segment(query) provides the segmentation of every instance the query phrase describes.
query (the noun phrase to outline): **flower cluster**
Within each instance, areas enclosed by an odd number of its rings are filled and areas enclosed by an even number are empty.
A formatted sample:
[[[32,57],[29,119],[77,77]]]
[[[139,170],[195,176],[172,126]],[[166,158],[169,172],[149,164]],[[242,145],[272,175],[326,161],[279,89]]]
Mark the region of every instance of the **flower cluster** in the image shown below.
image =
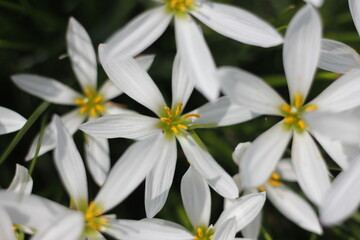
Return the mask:
[[[9,188],[0,190],[0,240],[22,240],[28,237],[34,240],[99,240],[108,238],[126,240],[218,240],[257,239],[266,229],[261,225],[268,211],[261,211],[267,199],[288,219],[303,229],[322,236],[325,227],[336,225],[349,218],[360,204],[360,192],[355,187],[360,181],[360,121],[359,117],[360,95],[360,56],[350,47],[338,41],[322,38],[323,30],[319,9],[324,2],[320,0],[305,0],[288,23],[284,36],[268,23],[248,11],[235,6],[202,0],[155,0],[159,5],[134,18],[98,47],[97,55],[87,31],[75,18],[70,17],[66,34],[67,54],[78,83],[74,88],[51,78],[29,73],[11,75],[12,82],[21,90],[45,101],[27,120],[17,113],[4,107],[0,107],[0,135],[20,130],[0,159],[0,166],[18,141],[51,103],[74,107],[60,116],[53,112],[51,120],[46,126],[46,117],[24,157],[30,169],[16,164],[16,171]],[[200,23],[220,34],[241,43],[266,48],[278,46],[282,49],[284,70],[289,96],[287,101],[264,80],[254,74],[234,66],[217,67],[210,49],[205,40]],[[262,115],[277,116],[278,122],[249,142],[239,142],[232,155],[236,174],[232,177],[223,161],[214,157],[216,152],[200,139],[202,129],[213,129],[247,122]],[[166,30],[173,18],[177,53],[173,57],[171,84],[171,103],[148,72],[156,56],[144,53]],[[32,188],[39,180],[32,175],[37,158],[53,150],[52,159],[61,182],[68,195],[67,205]],[[118,219],[116,208],[132,194],[145,179],[145,219]],[[160,212],[167,203],[168,196],[178,187],[177,202],[182,202],[184,220],[181,225],[162,217]],[[337,74],[336,79],[309,102],[310,91],[318,67]],[[131,143],[117,160],[111,163],[111,146],[108,139],[128,139]],[[349,0],[350,11],[360,36],[360,0]],[[194,89],[204,96],[205,104],[189,111]],[[224,202],[223,210],[217,213],[212,205],[210,187]],[[122,93],[143,106],[133,109],[116,101]],[[83,152],[79,150],[72,135],[80,132],[85,146]],[[98,58],[108,78],[98,84]],[[334,164],[338,164],[340,173],[330,174]],[[179,185],[173,179],[185,172]],[[217,220],[213,222],[212,211],[217,214]],[[221,144],[221,140],[216,138],[216,144]],[[98,186],[90,188],[91,182]],[[328,159],[335,161],[330,166]],[[155,52],[161,58],[161,53]]]

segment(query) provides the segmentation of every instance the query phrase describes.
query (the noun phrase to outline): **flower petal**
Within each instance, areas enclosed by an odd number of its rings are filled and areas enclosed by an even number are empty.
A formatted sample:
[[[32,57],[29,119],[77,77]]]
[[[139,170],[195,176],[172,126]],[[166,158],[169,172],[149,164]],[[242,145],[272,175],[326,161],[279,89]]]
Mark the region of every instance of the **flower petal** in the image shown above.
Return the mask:
[[[208,3],[204,2],[196,11],[192,11],[191,14],[197,18],[210,28],[223,35],[233,39],[247,44],[264,47],[272,47],[281,44],[283,39],[279,33],[270,25],[253,14],[240,8],[228,5],[215,3],[214,2]]]
[[[138,102],[154,112],[155,114],[159,114],[160,109],[167,106],[164,99],[159,90],[147,72],[142,69],[136,62],[133,58],[124,58],[122,59],[112,59],[108,61],[103,61],[102,65],[106,73],[119,89],[123,90],[126,94]],[[102,45],[99,48],[100,51]]]
[[[37,232],[31,240],[60,240],[64,239],[71,240],[78,240],[80,237],[84,229],[84,215],[79,212],[68,212],[70,213],[56,219],[56,223],[49,226],[45,229],[41,231]]]
[[[162,152],[156,163],[150,173],[146,176],[145,195],[145,207],[147,218],[151,218],[155,216],[163,207],[167,199],[169,191],[173,181],[176,164],[177,154],[176,140],[174,139],[163,141]]]
[[[136,112],[125,107],[127,107],[127,106],[119,104],[112,102],[111,103],[110,101],[105,103],[105,111],[104,115],[108,115],[123,114],[131,114],[136,113]]]
[[[194,78],[196,88],[209,100],[213,101],[218,98],[220,91],[220,85],[216,75],[216,68],[214,60],[202,34],[201,30],[199,27],[189,15],[180,19],[175,17],[175,33],[177,49],[186,72],[189,77]]]
[[[8,188],[9,191],[13,191],[13,192],[30,194],[32,190],[33,185],[33,181],[26,168],[18,164],[16,164],[16,171],[11,183],[10,182],[10,186]]]
[[[284,152],[289,142],[292,135],[292,131],[283,129],[285,128],[282,121],[272,127],[255,139],[251,146],[246,150],[242,158],[243,158],[241,162],[240,167],[245,187],[258,187],[268,180],[268,179],[275,169],[276,165],[280,159]]]
[[[8,214],[4,209],[0,207],[0,225],[1,239],[4,240],[16,240],[16,238],[13,229],[13,225],[10,218]]]
[[[0,135],[16,131],[23,127],[27,120],[24,118],[19,114],[9,109],[2,107],[0,107]]]
[[[360,95],[358,94],[360,90],[360,69],[355,69],[347,73],[342,76],[335,81],[323,91],[315,98],[308,104],[315,104],[318,106],[318,110],[336,112],[340,112],[351,109],[360,105]]]
[[[61,116],[61,120],[71,134],[74,134],[77,130],[79,126],[84,120],[86,116],[80,114],[78,109],[74,109],[76,110],[71,111],[68,113]],[[50,123],[50,124],[45,127],[40,149],[38,156],[40,156],[45,153],[55,148],[56,141],[54,125]],[[27,154],[26,159],[27,160],[31,160],[35,155],[36,150],[38,142],[39,135],[37,135],[33,141]]]
[[[279,186],[274,186],[267,184],[266,186],[267,196],[271,202],[283,215],[296,224],[306,230],[322,235],[322,228],[320,224],[319,220],[315,212],[312,208],[309,203],[302,198],[296,194],[290,189],[283,184]]]
[[[48,78],[32,74],[18,74],[11,77],[14,83],[22,90],[35,96],[50,102],[58,104],[71,105],[75,105],[75,99],[82,95],[72,89],[58,81]]]
[[[84,28],[75,18],[71,17],[69,21],[66,38],[67,40],[67,49],[72,65],[73,70],[84,92],[86,88],[95,89],[97,88],[97,64],[96,55],[90,38],[88,34]]]
[[[229,97],[221,97],[214,102],[210,102],[189,113],[195,113],[200,115],[201,117],[195,120],[193,124],[197,125],[204,124],[204,127],[215,127],[226,126],[236,124],[247,121],[254,118],[258,115],[250,111],[246,108],[232,102]],[[201,125],[197,127],[202,127]]]
[[[54,123],[56,130],[57,141],[56,146],[54,153],[54,159],[56,167],[63,183],[70,196],[71,200],[75,203],[77,209],[84,209],[81,207],[86,207],[88,202],[88,196],[87,181],[84,164],[80,155],[70,134],[63,124],[58,116],[54,116]]]
[[[276,172],[280,175],[280,179],[282,179],[286,181],[293,181],[291,182],[297,181],[297,178],[294,167],[293,166],[290,158],[288,159],[284,159],[280,160],[276,166]]]
[[[149,46],[157,39],[161,36],[169,24],[172,17],[172,14],[166,14],[164,7],[157,7],[143,13],[138,16],[132,20],[126,25],[121,29],[114,34],[106,41],[107,43],[104,47],[103,51],[100,55],[101,62],[109,58],[122,57],[132,57],[137,55],[147,48]]]
[[[233,102],[245,107],[252,111],[260,114],[281,115],[280,109],[281,105],[287,104],[272,88],[261,79],[254,75],[238,68],[232,67],[221,67],[218,71],[218,76],[221,81],[223,90],[225,94],[229,96]]]
[[[143,138],[152,134],[161,131],[156,128],[156,124],[161,120],[155,118],[142,115],[135,113],[131,114],[107,115],[102,117],[85,123],[80,126],[80,129],[85,132],[92,136],[96,137],[105,138],[123,138],[136,139]]]
[[[356,157],[351,163],[349,168],[339,174],[333,182],[330,189],[326,194],[322,202],[320,209],[320,215],[321,223],[326,226],[330,226],[338,224],[346,219],[352,215],[358,208],[360,201],[360,192],[356,190],[360,183],[360,157]]]
[[[301,94],[304,100],[308,94],[316,69],[320,54],[322,25],[318,13],[310,4],[308,4],[298,11],[291,21],[287,30],[284,41],[283,55],[284,63],[284,67],[288,84],[290,95],[292,98],[297,93]]]
[[[325,163],[323,159],[319,150],[314,141],[308,132],[304,131],[302,134],[294,133],[292,148],[292,160],[297,176],[298,182],[301,188],[307,197],[313,202],[317,205],[320,205],[324,195],[330,186],[329,174]]]
[[[360,35],[360,5],[359,1],[354,0],[350,0],[348,1],[351,14],[356,28],[359,35]]]
[[[158,134],[154,134],[131,145],[125,152],[112,168],[106,181],[94,201],[98,203],[103,207],[104,212],[114,207],[124,199],[143,181],[161,155],[164,145],[165,137],[160,133]]]
[[[85,143],[86,161],[88,169],[94,180],[99,186],[103,185],[107,177],[110,167],[109,147],[108,140],[103,138],[95,138],[87,135],[87,142]]]
[[[343,74],[349,71],[354,68],[360,68],[360,57],[358,53],[352,48],[340,42],[328,39],[323,39],[321,43],[321,52],[320,59],[318,64],[319,68],[329,71],[337,73]]]
[[[233,153],[232,154],[232,158],[235,164],[239,166],[241,165],[241,161],[246,150],[250,147],[252,143],[250,142],[246,142],[242,143],[239,143],[236,147]]]
[[[139,55],[134,58],[139,65],[143,70],[148,71],[153,63],[153,62],[155,58],[155,54],[146,54],[142,55]]]
[[[229,219],[235,217],[237,221],[237,227],[236,231],[240,231],[242,229],[256,217],[262,208],[265,202],[266,197],[264,192],[258,193],[246,195],[236,200],[236,202],[222,212],[214,227],[216,229],[223,224]]]
[[[237,222],[235,217],[232,218],[227,220],[216,229],[215,233],[212,239],[215,240],[234,240],[236,233],[237,226]]]
[[[184,106],[185,106],[190,96],[193,91],[195,83],[193,78],[188,76],[184,68],[184,65],[181,60],[179,54],[177,54],[174,61],[173,65],[172,78],[172,107],[174,107],[178,104],[180,103]]]
[[[226,198],[232,199],[238,197],[238,188],[233,180],[224,170],[213,158],[208,151],[199,146],[192,137],[192,136],[188,134],[184,136],[178,136],[178,139],[187,159],[194,168],[198,171],[200,175],[205,178],[208,183],[217,193]]]
[[[171,222],[159,219],[151,219],[149,220],[136,221],[134,220],[110,220],[110,227],[106,229],[106,233],[118,239],[137,240],[151,240],[155,239],[160,240],[193,240],[194,236],[184,228],[180,226],[176,226]],[[158,220],[154,222],[153,220]]]
[[[191,166],[190,166],[187,171],[184,175],[181,181],[181,195],[183,204],[186,212],[195,230],[198,226],[209,226],[210,217],[211,209],[211,199],[210,190],[207,183],[199,173]]]
[[[316,7],[321,7],[323,3],[324,0],[304,0],[304,1],[312,4]]]
[[[241,230],[241,232],[243,235],[245,237],[249,239],[258,239],[260,232],[262,224],[262,211],[260,211],[258,215],[246,226]]]

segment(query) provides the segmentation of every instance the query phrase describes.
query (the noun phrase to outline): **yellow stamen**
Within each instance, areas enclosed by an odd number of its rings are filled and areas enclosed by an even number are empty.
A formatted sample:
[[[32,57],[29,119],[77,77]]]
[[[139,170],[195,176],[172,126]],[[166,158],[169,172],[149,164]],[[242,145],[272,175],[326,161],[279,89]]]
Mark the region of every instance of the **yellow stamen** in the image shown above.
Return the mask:
[[[202,238],[204,235],[202,228],[198,227],[200,228],[197,228],[197,232],[199,237]]]
[[[162,123],[163,122],[168,122],[166,123],[170,124],[173,122],[168,118],[161,118]]]
[[[104,112],[105,110],[105,108],[101,105],[97,105],[99,104],[95,105],[95,109],[100,112]]]
[[[275,173],[274,172],[271,176],[272,179],[276,180],[280,180],[280,178],[279,174]]]
[[[173,115],[170,108],[168,107],[164,107],[165,111],[166,110],[169,117],[173,117]]]
[[[18,229],[17,226],[12,226],[13,231],[16,231]]]
[[[177,127],[182,129],[186,130],[189,128],[187,126],[180,124],[178,124]]]
[[[171,130],[176,134],[180,133],[179,132],[179,130],[174,126],[170,128],[172,129]]]
[[[286,117],[286,119],[285,117],[283,121],[285,122],[283,123],[290,124],[294,123],[295,119],[294,117]]]
[[[95,97],[94,102],[94,103],[98,103],[102,101],[102,96],[99,95]]]
[[[301,94],[297,93],[295,95],[295,106],[296,108],[300,108],[302,105],[302,98]]]
[[[93,117],[97,117],[97,113],[95,108],[91,108],[90,111],[90,115]]]
[[[194,4],[193,0],[185,0],[185,4],[187,5],[191,5]]]
[[[179,103],[176,108],[175,115],[179,115],[181,112],[183,104],[181,103]]]
[[[211,240],[212,239],[214,235],[210,235],[209,238]]]
[[[305,130],[307,127],[306,123],[302,120],[298,120],[298,127],[299,125],[300,129]]]
[[[276,180],[271,179],[267,181],[269,182],[268,183],[274,186],[280,186],[281,184],[282,183]]]
[[[263,186],[261,186],[257,189],[261,192],[264,192],[265,191],[265,187]]]
[[[87,88],[84,90],[86,95],[90,98],[93,98],[93,92],[89,89]]]
[[[84,106],[80,108],[80,112],[81,114],[85,113],[88,109],[88,107],[86,106]]]
[[[198,114],[187,114],[183,117],[186,118],[195,117],[196,118],[200,118],[200,115]]]
[[[86,104],[86,101],[81,99],[76,99],[75,102],[76,105],[82,105]]]
[[[175,8],[177,4],[177,0],[171,0],[169,4],[169,5],[171,8]]]
[[[292,113],[291,108],[289,105],[282,105],[281,108],[281,110],[288,114],[291,114]]]
[[[200,238],[195,235],[194,236],[194,240],[200,240]]]
[[[312,111],[317,110],[318,106],[316,105],[310,105],[306,107],[305,110],[307,112],[308,112]]]
[[[181,12],[185,12],[187,9],[186,5],[183,3],[178,3],[177,7]]]

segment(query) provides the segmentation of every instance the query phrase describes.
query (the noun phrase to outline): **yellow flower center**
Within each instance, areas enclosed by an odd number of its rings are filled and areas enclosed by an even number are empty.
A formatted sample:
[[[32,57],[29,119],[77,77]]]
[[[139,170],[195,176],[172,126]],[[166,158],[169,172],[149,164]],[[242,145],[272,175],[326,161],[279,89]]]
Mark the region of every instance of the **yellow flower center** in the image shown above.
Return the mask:
[[[269,184],[273,186],[276,186],[277,187],[281,185],[280,176],[276,173],[272,173],[272,174],[268,181],[266,182]],[[265,191],[265,186],[261,186],[257,189],[261,192]]]
[[[296,131],[300,133],[304,131],[307,127],[307,125],[303,119],[302,120],[302,115],[304,112],[308,112],[313,111],[317,109],[317,105],[303,105],[303,99],[301,94],[297,93],[296,93],[294,97],[294,100],[292,105],[287,105],[289,104],[283,105],[280,108],[280,109],[284,117],[283,122],[287,130],[288,129],[289,130],[293,128]]]
[[[196,230],[194,237],[194,240],[211,240],[213,237],[214,233],[214,229],[211,227],[198,227]]]
[[[84,215],[85,225],[85,234],[90,236],[96,234],[97,231],[101,231],[102,227],[106,227],[108,223],[108,219],[102,216],[103,212],[102,208],[94,202],[91,202],[88,206],[86,210]]]
[[[190,11],[196,9],[197,6],[194,0],[162,0],[165,2],[167,11],[171,13],[173,13],[177,15],[183,15],[188,11]]]
[[[180,103],[175,106],[173,110],[168,107],[164,107],[165,111],[163,115],[160,119],[159,127],[164,131],[166,135],[180,134],[184,131],[188,130],[192,122],[191,119],[194,118],[200,118],[200,114],[191,114],[181,115],[183,103]]]
[[[75,100],[75,104],[80,106],[79,110],[81,114],[85,114],[92,117],[97,117],[104,113],[105,111],[105,105],[103,97],[97,93],[97,92],[87,88],[86,90],[85,88],[85,95],[82,97]]]

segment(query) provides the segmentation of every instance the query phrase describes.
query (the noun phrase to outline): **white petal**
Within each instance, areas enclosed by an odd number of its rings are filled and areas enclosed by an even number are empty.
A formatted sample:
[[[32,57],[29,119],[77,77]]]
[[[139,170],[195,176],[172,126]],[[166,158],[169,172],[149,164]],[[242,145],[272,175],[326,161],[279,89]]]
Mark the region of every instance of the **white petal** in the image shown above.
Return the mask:
[[[227,220],[216,229],[215,233],[212,239],[215,240],[234,240],[237,230],[237,222],[235,217],[232,218]]]
[[[106,229],[106,233],[118,239],[137,240],[151,240],[155,239],[160,240],[193,240],[194,236],[182,227],[175,226],[173,223],[158,219],[150,219],[152,220],[144,220],[140,221],[130,220],[111,220],[110,227]],[[154,222],[153,220],[158,220]]]
[[[266,186],[267,196],[271,202],[283,215],[296,224],[304,229],[321,235],[322,231],[319,220],[315,212],[312,208],[309,203],[295,193],[283,184],[277,187],[267,184]]]
[[[281,44],[283,39],[279,33],[270,25],[253,14],[240,8],[228,5],[215,3],[211,2],[202,4],[197,11],[193,11],[190,13],[197,18],[210,28],[225,36],[229,37],[240,42],[252,45],[264,47],[272,47]]]
[[[315,131],[311,131],[311,133],[314,137],[329,155],[340,167],[344,169],[348,168],[350,161],[351,160],[355,157],[360,154],[360,148],[358,145],[354,144],[346,144],[339,141],[335,139],[331,139]]]
[[[58,172],[65,187],[69,194],[71,199],[75,204],[78,210],[83,208],[81,207],[87,206],[88,200],[88,196],[87,181],[86,177],[85,168],[81,157],[70,134],[65,127],[58,116],[54,116],[54,123],[56,128],[57,142],[56,147],[54,153],[54,159]]]
[[[360,127],[359,122],[360,118],[352,116],[347,114],[341,113],[315,112],[312,112],[310,113],[304,114],[304,118],[312,131],[319,133],[324,136],[332,140],[340,141],[345,143],[352,144],[360,144]]]
[[[59,217],[54,224],[41,231],[37,232],[30,240],[64,240],[62,239],[71,240],[78,240],[84,229],[84,215],[79,212],[71,212],[64,216]]]
[[[321,223],[327,226],[336,225],[348,218],[357,210],[360,202],[360,192],[356,190],[360,183],[360,158],[356,157],[352,162],[349,168],[339,174],[333,182],[330,189],[326,194],[322,202],[322,205],[320,209],[320,215]]]
[[[16,164],[16,171],[12,181],[9,187],[8,188],[9,191],[13,191],[19,193],[23,193],[30,194],[32,190],[33,185],[33,181],[26,168],[18,164]]]
[[[288,84],[290,95],[292,98],[297,93],[301,94],[304,100],[305,100],[310,88],[318,62],[320,54],[320,48],[322,27],[320,19],[318,14],[311,5],[308,4],[298,11],[291,21],[287,30],[284,41],[283,55],[284,67]]]
[[[284,159],[280,160],[276,166],[276,172],[280,175],[280,179],[284,179],[286,181],[297,181],[297,179],[294,167],[293,166],[290,158],[286,159]]]
[[[256,217],[262,208],[265,202],[266,197],[264,192],[260,193],[251,194],[244,196],[236,200],[236,202],[228,208],[223,211],[215,225],[215,229],[224,224],[226,220],[236,217],[237,223],[237,230],[235,231],[239,231],[242,229]]]
[[[204,127],[215,127],[226,126],[236,124],[247,121],[254,118],[258,115],[250,111],[246,108],[232,102],[229,97],[221,97],[214,102],[210,102],[189,113],[198,113],[201,117],[196,120],[192,123],[196,125],[200,124],[204,124]]]
[[[9,216],[6,211],[2,208],[0,206],[0,226],[1,240],[16,240],[15,236],[12,226],[13,228],[13,225]]]
[[[208,151],[199,146],[195,141],[189,134],[184,136],[179,136],[178,139],[187,159],[194,168],[198,171],[200,175],[205,178],[209,185],[218,193],[223,197],[232,199],[238,197],[238,188],[233,180],[224,170],[213,158]]]
[[[124,114],[131,114],[136,113],[135,111],[125,108],[128,106],[111,102],[110,101],[105,103],[105,114],[103,115],[107,115]]]
[[[100,186],[104,183],[107,177],[110,168],[109,145],[107,139],[99,138],[95,138],[87,135],[87,140],[85,144],[86,160],[87,166],[95,182]]]
[[[72,89],[58,81],[48,78],[32,74],[18,74],[11,77],[13,81],[18,87],[24,91],[47,101],[58,104],[71,105],[75,105],[75,99],[82,95]]]
[[[123,93],[111,80],[106,80],[104,84],[102,86],[99,91],[99,95],[100,93],[102,97],[103,95],[104,100],[110,100],[116,97],[117,97]]]
[[[69,21],[66,38],[67,40],[67,49],[72,65],[73,70],[83,90],[87,88],[93,89],[97,89],[97,64],[96,55],[90,38],[88,34],[84,28],[75,18],[71,17]]]
[[[323,3],[324,0],[304,0],[304,1],[312,4],[316,7],[321,7]]]
[[[348,1],[351,14],[356,28],[358,33],[359,33],[360,36],[360,5],[359,1],[355,0],[350,0]]]
[[[177,49],[184,66],[187,75],[194,79],[196,88],[209,100],[213,101],[218,98],[220,91],[220,85],[216,75],[216,66],[210,51],[206,43],[200,28],[189,15],[180,19],[175,17],[175,32]]]
[[[257,239],[259,236],[262,224],[262,211],[260,211],[258,215],[245,227],[241,231],[244,237],[251,239]]]
[[[181,195],[183,204],[186,212],[195,230],[198,226],[208,226],[209,224],[211,209],[211,199],[210,190],[207,183],[203,178],[194,168],[190,166],[187,171],[184,175],[181,181]]]
[[[104,212],[114,207],[124,199],[143,181],[161,155],[164,145],[165,138],[161,133],[155,134],[143,140],[136,142],[130,146],[112,168],[106,181],[96,197],[95,202],[99,203],[103,208]]]
[[[234,103],[236,103],[247,108],[252,111],[260,114],[281,115],[280,109],[281,105],[287,104],[271,87],[258,77],[252,74],[238,68],[232,67],[221,67],[218,72],[219,77],[221,81],[223,90],[225,94],[229,96]]]
[[[145,207],[147,218],[151,218],[155,216],[163,207],[167,199],[169,191],[173,181],[176,163],[177,155],[177,151],[176,142],[175,138],[163,142],[162,152],[158,159],[156,164],[146,178],[145,195]]]
[[[360,105],[360,95],[358,94],[360,90],[360,69],[354,69],[339,78],[323,91],[315,98],[308,104],[315,104],[318,106],[318,110],[326,111],[339,112],[351,109]]]
[[[304,131],[302,134],[294,133],[292,148],[292,160],[297,176],[299,185],[307,197],[313,202],[318,205],[320,204],[322,200],[325,193],[330,185],[329,174],[327,170],[327,167],[323,159],[319,150],[314,141],[308,132]]]
[[[19,114],[9,109],[2,107],[0,107],[0,135],[16,131],[23,127],[27,120],[24,118]]]
[[[173,65],[172,76],[172,107],[175,107],[177,104],[182,103],[184,107],[185,106],[194,88],[195,83],[193,78],[189,76],[186,72],[184,68],[184,64],[180,58],[179,54],[177,54],[174,61]]]
[[[232,158],[235,164],[239,166],[240,166],[241,161],[246,150],[250,147],[252,143],[250,142],[246,142],[242,143],[239,143],[236,147],[233,153],[232,154]]]
[[[138,65],[134,59],[130,58],[118,60],[113,59],[108,61],[103,61],[102,64],[104,69],[107,74],[117,87],[123,91],[129,96],[155,113],[158,114],[161,109],[166,106],[165,100],[163,98],[159,90],[149,75]],[[99,48],[100,51],[102,45]]]
[[[61,116],[61,120],[71,134],[74,134],[77,130],[79,126],[84,120],[86,116],[80,114],[78,109],[74,109],[76,110],[71,111],[68,113]],[[50,124],[45,127],[40,149],[38,156],[40,156],[45,153],[55,148],[56,141],[54,125]],[[26,159],[27,160],[31,160],[35,155],[36,150],[38,142],[39,135],[37,135],[33,141],[27,154]]]
[[[167,27],[173,15],[166,14],[164,7],[158,7],[147,11],[141,14],[131,21],[121,29],[114,34],[106,42],[108,43],[104,47],[103,51],[100,55],[101,63],[108,58],[136,56],[144,50],[160,37]]]
[[[152,134],[161,131],[156,128],[156,124],[158,124],[160,120],[155,118],[149,117],[135,113],[131,114],[107,115],[102,117],[85,123],[80,126],[80,129],[85,132],[92,136],[96,137],[107,138],[120,138],[118,137],[133,139],[143,138]]]
[[[39,197],[35,195],[27,195],[17,194],[13,192],[0,191],[0,207],[3,207],[7,212],[11,219],[14,224],[24,225],[26,226],[35,228],[36,230],[40,230],[45,228],[54,221],[57,217],[62,215],[68,212],[69,210],[61,205],[47,199]]]
[[[292,131],[283,129],[285,128],[282,121],[272,127],[255,139],[251,146],[246,150],[242,158],[243,158],[240,165],[240,169],[242,174],[245,187],[258,187],[268,180],[268,179],[275,169],[277,163],[280,159],[284,152],[289,142],[292,135]]]
[[[153,63],[155,56],[154,54],[144,54],[146,55],[141,55],[137,56],[134,58],[139,65],[143,70],[148,71]]]
[[[360,57],[358,53],[352,48],[340,42],[328,39],[323,39],[321,43],[321,53],[319,62],[318,66],[322,69],[333,72],[343,74],[349,71],[354,68],[360,68]]]

